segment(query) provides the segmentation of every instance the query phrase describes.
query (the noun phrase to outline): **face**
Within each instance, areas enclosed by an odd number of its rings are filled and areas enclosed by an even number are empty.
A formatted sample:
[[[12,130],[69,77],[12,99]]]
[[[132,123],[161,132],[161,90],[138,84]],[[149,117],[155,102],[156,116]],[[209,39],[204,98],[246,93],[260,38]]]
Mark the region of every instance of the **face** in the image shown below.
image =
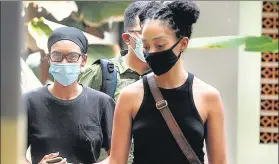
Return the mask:
[[[79,46],[73,42],[68,40],[61,40],[52,45],[51,50],[51,51],[49,54],[49,62],[52,63],[74,63],[80,63],[81,67],[85,66],[87,59],[87,57],[84,53],[83,55]]]
[[[141,31],[142,31],[140,26],[139,23],[140,22],[138,17],[136,17],[136,22],[134,23],[136,23],[134,27],[129,28],[127,32],[122,34],[122,38],[124,42],[128,45],[129,45],[133,48],[137,47],[136,46],[136,44],[135,40],[139,38],[140,40],[141,36]]]
[[[134,61],[136,65],[140,63],[142,67],[147,68],[148,68],[148,64],[147,66],[143,53],[143,46],[141,38],[141,28],[139,24],[139,19],[137,16],[136,21],[136,25],[134,27],[130,28],[129,28],[127,32],[122,34],[123,41],[128,45],[128,48],[129,54],[133,54],[131,57],[132,60],[130,61]]]
[[[154,73],[155,75],[160,76],[167,73],[176,65],[177,61],[179,61],[180,57],[181,54],[186,47],[187,47],[188,39],[184,37],[185,38],[176,38],[175,32],[171,29],[169,27],[165,22],[163,22],[156,20],[157,21],[151,20],[153,21],[147,21],[143,28],[142,36],[143,44],[143,49],[145,58],[150,67]]]
[[[54,78],[55,82],[60,84],[63,86],[67,87],[76,82],[80,73],[81,69],[86,63],[87,57],[86,55],[81,53],[81,51],[80,47],[73,42],[66,40],[61,40],[63,41],[59,41],[52,45],[50,54],[49,55],[49,60],[50,64],[49,73],[51,73]]]
[[[144,25],[142,31],[143,48],[145,52],[149,53],[158,52],[164,51],[169,49],[178,42],[179,39],[176,37],[175,33],[166,23],[159,20],[148,20]],[[178,56],[187,46],[188,44],[188,38],[184,37],[173,49],[174,54]]]

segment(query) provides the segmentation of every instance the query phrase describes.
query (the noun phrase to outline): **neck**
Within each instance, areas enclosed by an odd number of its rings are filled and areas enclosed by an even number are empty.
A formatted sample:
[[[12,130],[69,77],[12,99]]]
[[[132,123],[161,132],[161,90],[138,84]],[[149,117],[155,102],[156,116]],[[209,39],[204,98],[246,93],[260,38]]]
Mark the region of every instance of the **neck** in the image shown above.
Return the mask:
[[[156,81],[159,87],[167,89],[170,89],[179,87],[184,84],[187,78],[188,78],[188,74],[184,68],[183,66],[183,62],[181,58],[177,61],[177,62],[172,68],[171,70],[164,74],[159,76],[156,76]]]
[[[129,50],[127,54],[124,57],[124,61],[127,66],[131,69],[136,72],[140,75],[144,74],[148,69],[149,68],[147,63],[142,62],[132,51],[133,50]]]
[[[79,96],[82,91],[82,87],[77,83],[77,81],[68,86],[64,86],[59,83],[55,81],[53,84],[48,87],[49,91],[56,97],[63,100],[70,100],[74,99]]]

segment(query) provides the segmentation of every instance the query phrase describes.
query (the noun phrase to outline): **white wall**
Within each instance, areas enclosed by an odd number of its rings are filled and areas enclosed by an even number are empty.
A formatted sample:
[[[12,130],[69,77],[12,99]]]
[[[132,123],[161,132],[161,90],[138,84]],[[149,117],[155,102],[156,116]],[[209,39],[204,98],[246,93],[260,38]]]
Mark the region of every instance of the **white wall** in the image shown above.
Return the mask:
[[[216,50],[187,50],[183,55],[185,67],[187,70],[193,73],[199,78],[215,87],[220,91],[225,107],[225,121],[228,164],[274,164],[278,163],[278,145],[260,145],[259,133],[260,119],[260,97],[261,57],[261,53],[249,53],[242,50],[234,49]],[[197,3],[200,8],[201,12],[200,18],[194,29],[193,37],[219,36],[226,35],[261,35],[262,7],[262,1],[242,1],[244,2],[236,1],[198,1]]]
[[[199,78],[217,88],[221,94],[225,108],[225,125],[227,146],[228,164],[236,164],[236,146],[237,120],[236,122],[237,114],[237,96],[238,74],[238,49],[227,49],[225,50],[217,49],[215,50],[188,50],[184,55],[185,65],[186,69],[195,74]],[[204,2],[198,1],[197,3],[200,8],[201,12],[200,18],[194,28],[193,37],[215,36],[230,35],[237,35],[239,32],[239,2],[229,1],[202,1]]]
[[[250,53],[239,50],[239,65],[238,98],[238,110],[237,121],[238,125],[237,129],[237,164],[246,164],[250,163],[257,164],[278,164],[278,144],[260,144],[260,101],[261,85],[260,81],[261,75],[261,53]],[[243,1],[244,2],[240,2],[240,34],[247,35],[261,35],[262,23],[262,1],[247,2]]]

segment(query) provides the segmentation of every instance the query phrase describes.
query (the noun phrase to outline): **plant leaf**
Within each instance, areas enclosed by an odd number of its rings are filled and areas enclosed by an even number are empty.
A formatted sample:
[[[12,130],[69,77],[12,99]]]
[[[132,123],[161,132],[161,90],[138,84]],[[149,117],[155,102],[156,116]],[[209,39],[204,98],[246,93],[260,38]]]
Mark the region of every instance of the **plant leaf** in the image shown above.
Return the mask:
[[[91,65],[92,63],[98,59],[105,58],[105,59],[109,59],[115,57],[115,52],[114,54],[113,48],[112,46],[96,45],[89,45],[88,49],[88,53],[86,54],[88,54],[87,65]]]
[[[109,20],[118,21],[123,21],[123,18],[124,12],[127,7],[131,2],[132,1],[93,1],[95,2],[89,1],[76,1],[76,3],[78,7],[78,17],[82,18],[88,26],[97,26],[97,27],[103,24],[108,22]],[[108,9],[110,10],[108,12],[107,8]]]
[[[35,39],[36,43],[39,48],[45,50],[43,51],[47,52],[47,42],[48,38],[51,34],[52,33],[52,29],[49,26],[44,23],[44,18],[41,17],[40,19],[36,18],[35,18],[31,21],[28,24],[28,30],[31,36]]]
[[[46,52],[48,51],[47,48],[47,40],[48,38],[51,34],[54,29],[61,27],[65,27],[65,25],[58,24],[45,19],[46,18],[40,17],[42,18],[35,18],[31,21],[28,24],[28,30],[30,34],[36,41],[37,46],[41,49],[42,49]],[[108,45],[112,45],[111,43],[107,41],[84,32],[84,33],[88,40],[89,45],[93,44]]]
[[[23,3],[26,5],[26,6],[32,4],[36,6],[44,8],[49,13],[58,21],[60,21],[70,16],[72,12],[77,12],[78,10],[78,8],[75,2],[76,1],[27,1]],[[63,9],[63,10],[60,9],[64,8]]]
[[[42,85],[38,78],[37,78],[33,72],[28,66],[22,58],[20,59],[21,61],[21,89],[22,93],[24,93],[36,88],[41,87]]]
[[[254,41],[251,37],[251,41],[250,39],[248,39],[246,44],[245,51],[254,52],[265,52],[278,53],[278,40],[262,40],[261,42],[259,41]]]
[[[188,47],[190,49],[205,49],[226,48],[238,48],[243,45],[245,45],[244,49],[248,51],[267,52],[278,52],[278,40],[272,40],[272,38],[268,36],[218,36],[216,37],[208,37],[194,38],[190,40]]]
[[[189,43],[188,48],[194,49],[215,48],[237,48],[242,45],[245,44],[246,37],[244,36],[219,36],[215,37],[208,37],[192,38]]]

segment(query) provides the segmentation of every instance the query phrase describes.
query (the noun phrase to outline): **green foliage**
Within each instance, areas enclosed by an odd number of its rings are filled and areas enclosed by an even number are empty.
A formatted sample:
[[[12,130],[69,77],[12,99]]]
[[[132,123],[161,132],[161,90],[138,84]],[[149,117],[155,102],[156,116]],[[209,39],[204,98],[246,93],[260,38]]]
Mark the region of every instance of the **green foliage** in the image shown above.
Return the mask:
[[[119,16],[123,17],[124,12],[127,7],[131,2],[132,1],[96,1],[93,3],[90,1],[76,1],[76,3],[78,7],[78,13],[80,18],[86,21],[86,23],[93,24],[101,24],[105,22],[107,22],[108,19],[115,17],[119,17]],[[108,8],[109,10],[109,11],[107,10]]]
[[[38,19],[36,19],[36,18],[29,22],[30,26],[34,32],[36,32],[38,36],[47,36],[47,37],[51,35],[52,31],[50,27],[46,24],[45,24],[43,19],[45,18],[42,17]]]
[[[55,22],[57,23],[71,27],[74,27],[79,29],[83,31],[86,31],[85,27],[82,21],[76,21],[71,18],[72,17],[68,17],[59,22]]]
[[[42,17],[38,19],[33,19],[33,20],[29,22],[31,28],[29,28],[29,30],[31,33],[35,33],[37,35],[33,35],[35,40],[40,40],[40,38],[47,38],[51,35],[52,31],[52,30],[45,22],[43,17]],[[110,58],[114,56],[114,54],[112,46],[100,45],[89,45],[88,50],[88,62],[91,62],[96,60],[100,58]],[[45,41],[44,43],[40,43],[42,44],[46,44]],[[38,42],[37,43],[38,45]]]
[[[248,37],[246,40],[246,45],[245,49],[246,51],[255,52],[267,52],[278,53],[278,39],[274,40],[270,37],[266,36],[262,36],[260,37]]]
[[[98,59],[105,58],[109,59],[110,58],[114,57],[114,54],[112,46],[98,45],[90,45],[88,48],[88,59],[87,64],[91,64]]]
[[[218,36],[216,37],[208,37],[192,38],[189,43],[188,48],[195,49],[203,49],[220,48],[237,48],[242,45],[245,44],[246,37],[240,36]]]
[[[21,89],[22,93],[27,92],[38,87],[42,86],[41,82],[38,79],[34,74],[34,72],[30,69],[22,58],[20,59],[21,65],[21,82],[20,80],[21,85]]]
[[[267,36],[218,36],[216,37],[207,37],[195,38],[191,39],[188,48],[191,49],[204,49],[225,48],[238,48],[243,45],[245,46],[244,50],[246,51],[255,52],[271,52],[275,53],[278,52],[278,40],[273,40],[271,37]]]

